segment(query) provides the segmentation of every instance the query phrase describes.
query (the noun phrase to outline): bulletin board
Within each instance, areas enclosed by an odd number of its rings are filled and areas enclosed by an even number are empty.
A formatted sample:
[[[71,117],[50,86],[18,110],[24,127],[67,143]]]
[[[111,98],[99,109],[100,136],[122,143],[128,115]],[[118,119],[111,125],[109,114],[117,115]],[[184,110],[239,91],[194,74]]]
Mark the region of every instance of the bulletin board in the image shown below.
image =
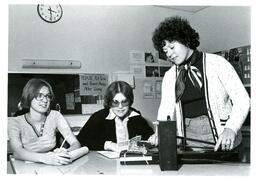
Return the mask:
[[[51,103],[51,110],[57,110],[57,103],[60,107],[61,114],[82,114],[82,104],[95,104],[99,102],[98,100],[102,100],[103,98],[102,94],[104,94],[105,88],[108,84],[108,76],[101,74],[48,74],[26,73],[8,73],[8,116],[13,116],[18,110],[17,106],[20,100],[22,93],[23,88],[29,79],[34,78],[38,78],[46,80],[52,86],[55,98]],[[83,83],[87,83],[87,89],[91,89],[92,91],[81,92],[80,87]],[[87,77],[95,79],[99,78],[99,81],[94,81],[90,80],[86,82],[87,81],[80,81],[82,77]]]

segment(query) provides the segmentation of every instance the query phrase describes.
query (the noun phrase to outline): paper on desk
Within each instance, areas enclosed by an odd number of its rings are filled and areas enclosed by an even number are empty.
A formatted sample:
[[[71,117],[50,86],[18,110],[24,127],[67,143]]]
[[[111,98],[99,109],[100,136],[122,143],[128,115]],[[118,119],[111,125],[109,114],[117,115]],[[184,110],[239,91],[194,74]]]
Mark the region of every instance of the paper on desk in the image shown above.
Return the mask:
[[[36,163],[35,162],[31,161],[25,161],[26,164]]]
[[[119,152],[109,151],[97,151],[98,153],[106,157],[111,159],[118,158],[119,158]]]
[[[70,156],[72,161],[73,161],[83,156],[89,152],[89,149],[86,147],[83,147],[79,148],[75,150],[68,152],[68,153]]]

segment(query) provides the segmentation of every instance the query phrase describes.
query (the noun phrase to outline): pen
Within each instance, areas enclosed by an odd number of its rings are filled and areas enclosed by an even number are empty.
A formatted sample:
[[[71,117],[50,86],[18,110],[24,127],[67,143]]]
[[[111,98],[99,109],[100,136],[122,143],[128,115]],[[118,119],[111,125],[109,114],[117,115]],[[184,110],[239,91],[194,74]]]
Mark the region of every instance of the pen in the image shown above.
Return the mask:
[[[64,145],[65,142],[67,138],[66,136],[62,143],[59,149],[61,149]]]

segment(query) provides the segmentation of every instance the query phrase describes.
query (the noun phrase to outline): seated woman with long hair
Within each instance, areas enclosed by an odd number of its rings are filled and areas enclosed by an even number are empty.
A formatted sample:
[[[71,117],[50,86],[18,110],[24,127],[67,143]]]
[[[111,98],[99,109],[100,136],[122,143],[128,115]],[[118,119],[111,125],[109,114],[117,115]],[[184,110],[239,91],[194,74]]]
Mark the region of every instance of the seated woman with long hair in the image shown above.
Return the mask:
[[[154,140],[154,132],[145,119],[141,116],[140,112],[131,107],[133,103],[134,99],[133,91],[129,84],[123,81],[115,81],[110,84],[106,90],[104,100],[104,109],[98,111],[93,114],[81,130],[78,136],[78,140],[80,141],[81,145],[87,145],[90,150],[108,150],[117,152],[122,151],[118,145],[120,143],[122,143],[136,136],[140,135],[143,141],[149,139],[149,141]],[[155,143],[152,141],[153,145]]]
[[[27,83],[23,89],[21,100],[19,105],[23,109],[27,109],[28,112],[19,116],[10,118],[8,121],[8,135],[12,151],[15,158],[28,161],[39,162],[52,165],[62,165],[67,164],[71,162],[70,156],[67,152],[80,148],[80,144],[72,132],[67,122],[64,118],[59,112],[54,110],[50,110],[50,104],[54,97],[54,93],[50,84],[44,80],[40,79],[30,79]],[[56,132],[59,131],[69,145],[68,149],[63,148],[59,149],[55,149],[56,145]]]

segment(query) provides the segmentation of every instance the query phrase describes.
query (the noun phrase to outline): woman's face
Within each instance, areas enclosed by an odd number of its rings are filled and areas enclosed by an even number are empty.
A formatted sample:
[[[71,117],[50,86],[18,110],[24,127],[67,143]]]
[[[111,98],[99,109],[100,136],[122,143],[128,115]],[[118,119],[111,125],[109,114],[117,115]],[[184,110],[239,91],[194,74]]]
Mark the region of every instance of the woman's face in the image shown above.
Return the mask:
[[[51,95],[48,87],[44,86],[40,89],[40,90],[36,97],[31,101],[31,108],[29,108],[37,112],[42,114],[46,113],[49,108],[51,99],[52,99],[52,95]]]
[[[177,65],[179,65],[181,64],[192,55],[193,51],[193,50],[178,42],[179,41],[174,41],[170,42],[167,40],[165,40],[165,46],[163,47],[163,51],[165,52],[168,59],[170,61]]]
[[[112,103],[112,107],[111,108],[115,115],[119,117],[120,118],[124,117],[128,112],[129,110],[129,102],[125,96],[121,93],[117,93],[113,99]]]

